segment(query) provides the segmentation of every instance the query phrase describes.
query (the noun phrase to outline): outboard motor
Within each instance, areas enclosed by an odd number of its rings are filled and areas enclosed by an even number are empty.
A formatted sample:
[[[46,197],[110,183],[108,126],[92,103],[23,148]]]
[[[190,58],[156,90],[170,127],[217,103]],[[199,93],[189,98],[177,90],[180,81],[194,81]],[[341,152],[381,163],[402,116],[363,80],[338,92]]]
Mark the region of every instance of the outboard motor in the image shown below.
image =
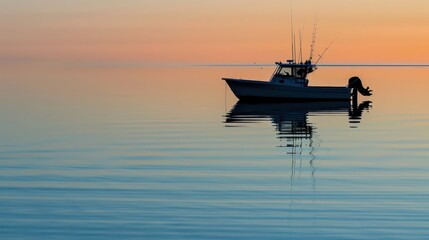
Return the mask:
[[[359,77],[355,76],[349,79],[348,87],[351,88],[353,88],[353,95],[355,96],[357,95],[357,91],[364,96],[371,96],[372,94],[372,90],[369,89],[369,87],[365,88],[363,87],[362,82]]]

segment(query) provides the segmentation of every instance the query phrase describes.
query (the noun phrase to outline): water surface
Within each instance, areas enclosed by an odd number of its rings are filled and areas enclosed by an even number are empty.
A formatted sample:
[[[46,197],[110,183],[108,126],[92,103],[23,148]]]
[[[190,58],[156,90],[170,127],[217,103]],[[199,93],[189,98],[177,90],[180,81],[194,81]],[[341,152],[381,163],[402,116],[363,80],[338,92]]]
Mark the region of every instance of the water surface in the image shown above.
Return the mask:
[[[266,78],[270,76],[271,67],[122,67],[85,66],[60,64],[2,64],[0,74],[0,213],[0,239],[315,239],[426,239],[429,234],[429,111],[426,84],[429,74],[426,68],[385,69],[351,68],[320,68],[310,79],[313,85],[345,85],[349,76],[358,75],[375,90],[373,96],[359,99],[358,103],[308,103],[250,104],[238,102],[220,77]]]

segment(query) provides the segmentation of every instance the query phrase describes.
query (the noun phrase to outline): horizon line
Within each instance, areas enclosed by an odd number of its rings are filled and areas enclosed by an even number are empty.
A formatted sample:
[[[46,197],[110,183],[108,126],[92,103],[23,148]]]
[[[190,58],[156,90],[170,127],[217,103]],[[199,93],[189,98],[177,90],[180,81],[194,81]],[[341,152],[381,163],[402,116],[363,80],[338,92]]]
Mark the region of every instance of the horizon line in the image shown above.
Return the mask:
[[[313,64],[313,66],[318,67],[429,67],[429,64],[401,64],[397,63],[389,64],[381,63],[383,64],[359,64],[342,64],[332,63],[329,63],[325,64]],[[183,65],[202,67],[250,67],[254,66],[257,67],[272,66],[276,66],[276,64],[242,64],[238,63],[240,64],[185,64]]]
[[[79,65],[101,67],[105,66],[118,67],[273,67],[277,65],[274,63],[255,63],[257,62],[249,63],[191,63],[169,62],[163,62],[165,63],[157,62],[131,61],[88,60],[60,60],[20,59],[12,59],[12,61],[3,59],[0,59],[0,64],[5,63],[17,62],[30,63],[37,63],[35,62],[44,63],[65,63]],[[429,63],[360,63],[349,63],[345,64],[339,63],[326,63],[322,64],[313,64],[313,66],[320,67],[429,67]]]

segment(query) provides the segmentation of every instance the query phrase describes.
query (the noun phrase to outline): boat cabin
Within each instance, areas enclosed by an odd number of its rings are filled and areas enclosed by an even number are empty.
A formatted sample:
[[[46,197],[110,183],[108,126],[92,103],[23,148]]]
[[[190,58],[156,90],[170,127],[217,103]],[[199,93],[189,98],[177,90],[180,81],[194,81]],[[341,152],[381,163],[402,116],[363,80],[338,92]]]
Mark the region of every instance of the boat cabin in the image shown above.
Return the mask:
[[[288,63],[276,62],[277,67],[271,78],[270,82],[276,84],[281,84],[290,86],[303,87],[308,86],[307,74],[314,71],[313,66],[309,60],[304,63],[296,63],[292,60],[288,60]]]

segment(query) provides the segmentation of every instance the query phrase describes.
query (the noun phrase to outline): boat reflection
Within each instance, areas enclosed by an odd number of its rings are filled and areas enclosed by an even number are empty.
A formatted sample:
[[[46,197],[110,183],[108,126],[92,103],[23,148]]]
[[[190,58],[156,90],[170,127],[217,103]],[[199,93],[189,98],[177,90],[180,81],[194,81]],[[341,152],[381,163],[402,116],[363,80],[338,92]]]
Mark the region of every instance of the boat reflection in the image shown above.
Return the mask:
[[[290,179],[292,188],[296,172],[301,173],[303,159],[310,164],[313,187],[315,187],[315,180],[314,176],[315,172],[314,161],[316,158],[315,153],[315,146],[319,145],[320,141],[320,137],[315,132],[316,128],[309,120],[309,116],[332,115],[341,115],[348,116],[351,129],[356,127],[360,122],[363,111],[371,109],[371,101],[365,101],[358,104],[357,101],[323,102],[306,102],[272,103],[251,103],[238,101],[234,107],[226,114],[225,123],[226,126],[244,126],[258,122],[262,122],[271,121],[276,129],[277,137],[281,142],[280,147],[286,148],[286,153],[291,156],[292,160],[291,165],[291,174]]]
[[[280,138],[285,137],[311,138],[313,129],[308,121],[308,116],[313,114],[317,115],[348,114],[350,124],[356,124],[360,123],[361,117],[364,110],[369,110],[371,107],[371,101],[365,101],[358,104],[357,101],[352,101],[352,105],[349,101],[329,102],[300,102],[278,103],[251,103],[238,101],[234,107],[227,113],[225,121],[226,125],[264,121],[270,119],[275,126]],[[352,125],[349,127],[357,127],[356,125]]]
[[[357,128],[357,124],[359,124],[361,119],[362,114],[364,110],[368,110],[372,107],[371,103],[373,103],[371,101],[367,101],[361,102],[358,106],[357,99],[353,99],[352,104],[349,109],[349,119],[350,127],[353,128]]]

